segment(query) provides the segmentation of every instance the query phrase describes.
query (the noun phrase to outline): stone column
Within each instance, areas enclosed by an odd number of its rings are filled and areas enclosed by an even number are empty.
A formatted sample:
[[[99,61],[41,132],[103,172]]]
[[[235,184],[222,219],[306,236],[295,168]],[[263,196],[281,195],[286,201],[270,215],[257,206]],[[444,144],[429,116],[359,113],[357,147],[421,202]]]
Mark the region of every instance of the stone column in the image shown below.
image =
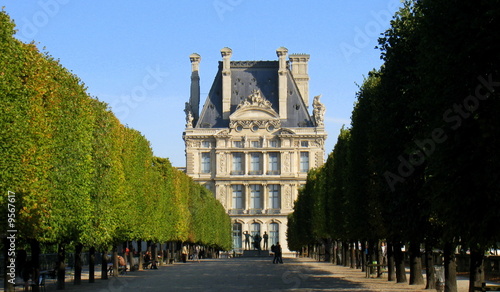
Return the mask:
[[[231,80],[230,59],[232,54],[232,50],[226,47],[221,50],[221,54],[223,58],[222,79],[222,109],[223,119],[228,119],[230,114],[231,89]]]
[[[264,214],[268,207],[268,196],[269,192],[268,191],[268,187],[267,183],[262,183],[262,202],[262,206],[263,214]]]
[[[311,55],[305,54],[292,54],[289,59],[291,64],[291,69],[292,75],[296,83],[300,93],[302,97],[307,108],[309,107],[309,83],[308,66],[308,62]]]
[[[200,85],[199,68],[199,64],[201,60],[201,56],[196,53],[189,55],[192,67],[191,81],[190,102],[189,102],[191,113],[194,119],[192,124],[195,125],[199,118],[199,114],[200,92]]]
[[[250,193],[249,189],[249,185],[250,184],[246,183],[244,185],[243,183],[244,201],[244,208],[247,212],[248,213],[249,208],[250,210],[249,199]]]
[[[279,47],[276,52],[279,59],[278,81],[279,93],[278,91],[279,99],[279,113],[280,119],[287,119],[287,66],[286,61],[288,50],[283,47]]]

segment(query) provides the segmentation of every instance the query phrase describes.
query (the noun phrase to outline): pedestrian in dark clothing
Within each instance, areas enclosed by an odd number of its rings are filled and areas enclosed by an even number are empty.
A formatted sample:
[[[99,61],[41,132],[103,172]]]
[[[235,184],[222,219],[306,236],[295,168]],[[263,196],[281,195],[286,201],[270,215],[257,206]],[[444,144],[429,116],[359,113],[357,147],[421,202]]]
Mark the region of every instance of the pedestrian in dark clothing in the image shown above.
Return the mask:
[[[271,247],[271,253],[272,251],[274,255],[273,260],[273,264],[278,263],[278,253],[276,251],[276,246],[273,244]]]
[[[282,250],[280,245],[278,241],[275,247],[275,253],[276,263],[278,263],[278,262],[282,264],[283,264],[282,255]]]

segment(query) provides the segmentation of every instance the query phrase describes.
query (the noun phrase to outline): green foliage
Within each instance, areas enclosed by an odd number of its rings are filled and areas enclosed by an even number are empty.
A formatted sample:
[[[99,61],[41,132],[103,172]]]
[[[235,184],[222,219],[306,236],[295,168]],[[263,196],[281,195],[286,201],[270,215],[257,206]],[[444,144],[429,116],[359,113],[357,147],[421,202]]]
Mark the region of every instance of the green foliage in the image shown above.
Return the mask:
[[[498,1],[484,0],[475,2],[467,1],[424,0],[420,1],[406,1],[391,22],[391,26],[379,40],[383,65],[379,70],[371,72],[360,88],[352,116],[351,131],[342,130],[334,150],[323,167],[309,176],[306,187],[301,193],[289,218],[289,245],[296,249],[327,233],[332,239],[353,240],[389,239],[400,242],[450,242],[458,239],[466,246],[487,248],[500,240],[500,230],[497,226],[500,216],[497,207],[500,202],[500,155],[500,121],[497,114],[499,106],[500,63],[499,46],[500,8]]]
[[[0,184],[2,205],[6,206],[7,191],[15,192],[17,201],[16,225],[20,241],[35,240],[48,243],[63,243],[76,242],[102,249],[127,240],[139,240],[162,242],[179,240],[196,242],[227,249],[231,247],[230,220],[223,207],[208,191],[171,165],[168,159],[154,157],[149,142],[141,133],[122,125],[105,104],[89,96],[82,82],[47,54],[42,53],[32,44],[24,44],[14,38],[14,24],[3,10],[0,15]],[[5,207],[1,212],[5,219]]]

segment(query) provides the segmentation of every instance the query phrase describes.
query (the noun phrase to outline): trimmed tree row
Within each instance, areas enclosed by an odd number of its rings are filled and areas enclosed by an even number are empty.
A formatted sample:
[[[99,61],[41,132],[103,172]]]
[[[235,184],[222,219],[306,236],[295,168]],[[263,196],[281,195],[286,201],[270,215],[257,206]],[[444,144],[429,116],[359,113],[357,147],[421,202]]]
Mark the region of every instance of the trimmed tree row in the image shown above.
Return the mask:
[[[442,253],[445,273],[446,291],[456,291],[456,251],[470,254],[470,291],[485,279],[482,266],[484,255],[500,241],[499,219],[500,185],[498,178],[500,174],[500,122],[497,111],[500,107],[500,54],[498,54],[500,9],[495,1],[406,1],[391,22],[391,26],[379,40],[383,65],[380,69],[370,72],[358,92],[350,129],[342,129],[335,147],[324,166],[311,172],[305,188],[301,191],[290,220],[288,233],[291,247],[297,250],[311,244],[337,242],[355,251],[343,255],[342,260],[349,259],[366,250],[371,258],[362,260],[377,260],[381,241],[386,242],[389,279],[406,282],[402,246],[406,247],[411,270],[409,282],[413,285],[423,283],[421,250],[426,252],[428,288],[434,288],[433,251]]]
[[[7,206],[9,194],[14,194],[16,241],[17,248],[28,246],[31,250],[35,268],[39,266],[37,254],[44,245],[59,245],[60,267],[63,272],[65,248],[71,246],[80,251],[84,247],[99,251],[106,251],[122,242],[136,240],[160,243],[175,241],[190,242],[225,249],[231,247],[230,220],[222,206],[211,193],[171,165],[168,159],[154,157],[149,142],[140,133],[121,124],[105,103],[89,96],[83,83],[48,54],[39,51],[34,44],[25,44],[14,38],[14,24],[3,10],[0,15],[0,171],[1,206]],[[7,218],[11,212],[6,208],[2,208],[2,218]],[[7,224],[2,224],[4,239],[8,229]]]

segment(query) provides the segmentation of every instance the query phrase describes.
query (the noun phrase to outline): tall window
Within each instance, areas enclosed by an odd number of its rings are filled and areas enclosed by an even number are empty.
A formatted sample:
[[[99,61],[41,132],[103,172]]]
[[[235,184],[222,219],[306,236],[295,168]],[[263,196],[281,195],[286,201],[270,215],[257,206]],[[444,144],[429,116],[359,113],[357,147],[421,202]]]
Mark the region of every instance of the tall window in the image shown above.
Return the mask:
[[[277,223],[271,223],[269,227],[270,227],[269,237],[270,243],[271,245],[276,244],[279,242],[279,224]]]
[[[270,185],[269,186],[269,208],[272,209],[280,209],[280,185],[274,184]]]
[[[262,174],[261,160],[261,153],[250,153],[250,170],[249,174],[253,174],[254,175],[258,174]]]
[[[309,152],[300,152],[300,172],[308,172],[309,170]]]
[[[210,152],[205,152],[201,153],[201,172],[204,173],[210,173],[211,171],[211,161]]]
[[[261,142],[259,141],[251,141],[251,144],[252,148],[260,148],[261,146]]]
[[[270,140],[269,143],[269,147],[275,148],[279,147],[279,143],[278,140]]]
[[[253,209],[262,209],[261,198],[261,185],[250,185],[250,208]]]
[[[235,209],[244,209],[244,203],[243,190],[243,186],[241,185],[233,185],[232,188],[232,208]]]
[[[232,229],[233,237],[233,248],[242,248],[242,225],[239,223],[233,223]]]
[[[279,157],[279,153],[277,152],[270,152],[268,155],[268,174],[279,174],[280,172]]]
[[[244,174],[244,166],[243,157],[244,159],[243,153],[236,152],[238,153],[232,153],[232,174]]]
[[[261,235],[260,234],[260,224],[258,223],[252,223],[251,226],[251,236],[253,237],[257,234]]]

